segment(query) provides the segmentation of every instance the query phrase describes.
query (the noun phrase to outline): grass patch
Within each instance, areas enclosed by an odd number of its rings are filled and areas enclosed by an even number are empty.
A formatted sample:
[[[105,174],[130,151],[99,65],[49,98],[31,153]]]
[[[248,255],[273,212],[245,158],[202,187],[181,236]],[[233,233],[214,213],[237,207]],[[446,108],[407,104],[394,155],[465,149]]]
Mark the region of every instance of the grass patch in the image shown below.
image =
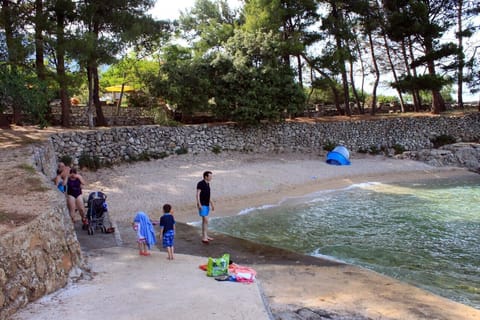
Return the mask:
[[[6,222],[6,221],[10,219],[9,215],[5,212],[0,211],[0,223]]]
[[[27,177],[25,180],[25,185],[28,186],[28,190],[34,192],[45,192],[49,190],[51,190],[50,189],[43,185],[43,183],[39,177]]]
[[[29,173],[31,174],[35,174],[36,173],[36,169],[31,165],[24,163],[17,165],[17,168],[24,170]]]

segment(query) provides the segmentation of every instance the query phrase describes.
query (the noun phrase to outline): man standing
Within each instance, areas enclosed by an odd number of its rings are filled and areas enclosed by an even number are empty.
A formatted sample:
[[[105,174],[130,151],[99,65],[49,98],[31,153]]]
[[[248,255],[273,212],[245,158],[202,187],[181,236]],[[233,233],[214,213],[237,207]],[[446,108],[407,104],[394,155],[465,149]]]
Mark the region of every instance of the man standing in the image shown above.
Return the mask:
[[[212,178],[212,171],[205,171],[203,174],[203,180],[197,183],[197,190],[196,197],[197,207],[199,211],[199,214],[202,219],[202,243],[208,244],[213,238],[208,237],[208,217],[210,210],[214,212],[214,206],[213,202],[210,198],[210,186],[209,184]]]

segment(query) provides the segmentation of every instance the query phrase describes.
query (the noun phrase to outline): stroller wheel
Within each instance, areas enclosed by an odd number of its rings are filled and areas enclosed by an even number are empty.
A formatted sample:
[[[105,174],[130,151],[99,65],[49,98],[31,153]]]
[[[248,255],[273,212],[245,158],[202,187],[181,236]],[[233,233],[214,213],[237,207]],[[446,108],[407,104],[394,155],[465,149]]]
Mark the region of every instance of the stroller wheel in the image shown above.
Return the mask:
[[[88,232],[89,235],[93,235],[94,231],[92,227],[89,227],[87,232]]]

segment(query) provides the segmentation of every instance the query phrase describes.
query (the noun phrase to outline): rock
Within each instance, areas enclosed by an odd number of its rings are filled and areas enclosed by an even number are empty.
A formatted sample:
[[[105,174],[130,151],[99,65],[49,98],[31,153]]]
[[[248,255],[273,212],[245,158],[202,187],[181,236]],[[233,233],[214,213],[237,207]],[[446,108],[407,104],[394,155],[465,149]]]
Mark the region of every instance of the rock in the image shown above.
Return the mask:
[[[463,167],[475,172],[480,172],[480,144],[476,143],[468,143],[462,142],[443,146],[438,149],[424,149],[417,151],[408,151],[396,156],[396,158],[403,159],[408,159],[422,161],[433,166],[450,166]]]

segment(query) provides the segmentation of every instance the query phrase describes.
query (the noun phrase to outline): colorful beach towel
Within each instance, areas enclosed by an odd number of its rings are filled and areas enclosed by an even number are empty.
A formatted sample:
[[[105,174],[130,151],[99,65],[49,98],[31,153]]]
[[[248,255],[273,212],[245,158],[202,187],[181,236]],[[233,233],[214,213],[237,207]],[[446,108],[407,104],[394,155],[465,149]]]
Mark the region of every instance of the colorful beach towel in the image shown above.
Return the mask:
[[[256,272],[253,268],[236,264],[231,262],[228,268],[228,276],[222,281],[232,281],[246,283],[254,283],[256,276]],[[208,263],[199,266],[200,270],[207,271],[208,267]]]
[[[142,235],[146,240],[146,244],[150,250],[150,247],[156,243],[156,240],[154,228],[152,223],[146,213],[142,212],[138,212],[134,218],[134,222],[136,222],[140,224],[140,231]]]

